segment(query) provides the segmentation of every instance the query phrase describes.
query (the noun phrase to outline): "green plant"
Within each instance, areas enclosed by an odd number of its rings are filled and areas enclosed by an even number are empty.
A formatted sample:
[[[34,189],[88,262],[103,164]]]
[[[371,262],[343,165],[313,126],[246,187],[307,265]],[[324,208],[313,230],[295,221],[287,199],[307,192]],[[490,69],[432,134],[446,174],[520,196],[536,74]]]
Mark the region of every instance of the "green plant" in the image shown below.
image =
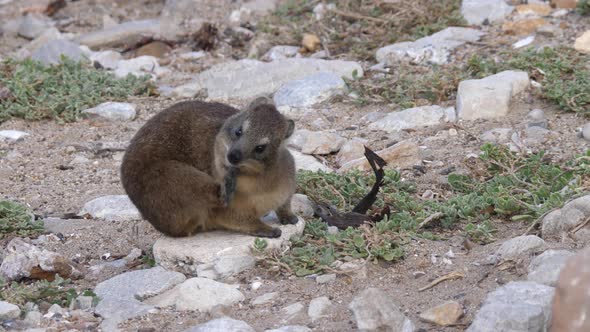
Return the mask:
[[[578,12],[582,15],[590,15],[590,0],[578,0],[577,7]]]
[[[153,252],[153,246],[149,248],[141,258],[143,264],[148,267],[152,267],[156,266],[156,263],[155,258]]]
[[[7,283],[0,280],[0,299],[21,306],[28,302],[36,303],[43,301],[53,304],[57,304],[63,307],[68,307],[72,301],[78,294],[72,286],[70,279],[63,279],[57,275],[54,281],[41,280],[28,283],[23,283],[15,282]]]
[[[115,100],[124,100],[130,95],[142,95],[150,93],[152,87],[148,77],[137,77],[130,75],[122,79],[117,79],[113,74],[98,70],[81,62],[76,62],[64,57],[59,65],[45,66],[39,62],[30,59],[19,61],[8,59],[0,64],[0,87],[5,86],[10,92],[10,98],[0,99],[0,123],[12,117],[22,118],[28,120],[36,120],[50,118],[60,121],[70,122],[79,119],[81,111],[106,101]]]
[[[267,240],[260,238],[255,238],[254,243],[254,248],[253,246],[254,251],[258,252],[262,252],[267,248],[268,244]]]
[[[11,201],[0,201],[0,240],[8,235],[27,237],[33,237],[40,234],[44,231],[43,222],[42,220],[35,220],[34,215],[28,212],[25,206]]]

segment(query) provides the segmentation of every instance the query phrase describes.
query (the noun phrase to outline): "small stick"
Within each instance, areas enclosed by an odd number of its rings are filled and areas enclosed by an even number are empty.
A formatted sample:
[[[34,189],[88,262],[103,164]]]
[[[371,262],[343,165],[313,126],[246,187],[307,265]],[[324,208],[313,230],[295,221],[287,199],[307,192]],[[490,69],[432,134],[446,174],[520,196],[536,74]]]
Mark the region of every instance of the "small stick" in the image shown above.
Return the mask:
[[[441,219],[444,215],[444,214],[440,212],[437,212],[433,214],[426,218],[417,226],[416,230],[418,230],[430,223],[430,222],[435,221]]]
[[[585,226],[590,222],[590,217],[588,217],[585,221],[576,226],[571,232],[573,234],[575,233]]]
[[[423,287],[417,290],[421,292],[431,288],[442,282],[449,280],[453,280],[465,277],[464,273],[459,271],[455,271],[443,276],[436,279],[428,285]]]

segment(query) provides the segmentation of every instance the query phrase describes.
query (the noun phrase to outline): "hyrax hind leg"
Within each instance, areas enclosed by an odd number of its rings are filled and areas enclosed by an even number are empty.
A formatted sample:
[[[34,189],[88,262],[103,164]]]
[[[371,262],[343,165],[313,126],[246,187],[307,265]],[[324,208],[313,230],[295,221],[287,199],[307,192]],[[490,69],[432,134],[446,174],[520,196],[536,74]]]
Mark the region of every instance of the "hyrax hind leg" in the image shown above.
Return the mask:
[[[284,204],[277,209],[277,215],[281,224],[285,225],[286,224],[296,224],[298,221],[298,217],[292,212],[291,205],[292,195]]]
[[[254,213],[250,213],[243,211],[239,211],[232,209],[222,209],[224,210],[217,209],[216,223],[217,228],[248,234],[254,236],[261,237],[276,238],[281,236],[281,230],[270,226],[261,221]]]

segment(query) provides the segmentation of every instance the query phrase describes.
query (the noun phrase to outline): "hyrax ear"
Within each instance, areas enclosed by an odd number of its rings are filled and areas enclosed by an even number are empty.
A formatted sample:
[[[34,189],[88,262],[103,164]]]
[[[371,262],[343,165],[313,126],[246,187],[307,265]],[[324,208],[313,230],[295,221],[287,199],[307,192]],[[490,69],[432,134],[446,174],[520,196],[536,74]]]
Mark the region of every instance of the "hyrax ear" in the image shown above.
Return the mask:
[[[250,103],[246,109],[247,110],[252,110],[258,107],[258,106],[267,105],[275,106],[273,99],[268,96],[264,95],[256,98]]]
[[[287,119],[287,131],[285,135],[285,139],[289,138],[293,133],[295,128],[295,124],[293,120],[289,119]]]

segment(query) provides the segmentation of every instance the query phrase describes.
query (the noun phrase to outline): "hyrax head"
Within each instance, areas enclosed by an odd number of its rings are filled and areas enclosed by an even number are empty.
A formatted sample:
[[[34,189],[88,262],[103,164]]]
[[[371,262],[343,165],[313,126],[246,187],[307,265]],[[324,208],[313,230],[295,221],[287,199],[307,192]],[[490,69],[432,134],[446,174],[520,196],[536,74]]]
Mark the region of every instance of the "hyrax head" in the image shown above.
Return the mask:
[[[222,128],[226,142],[226,166],[238,167],[242,173],[249,173],[256,174],[261,173],[268,167],[272,167],[277,161],[285,140],[291,136],[294,130],[294,124],[293,120],[288,119],[278,112],[273,102],[264,96],[255,100],[243,111],[227,119]]]

